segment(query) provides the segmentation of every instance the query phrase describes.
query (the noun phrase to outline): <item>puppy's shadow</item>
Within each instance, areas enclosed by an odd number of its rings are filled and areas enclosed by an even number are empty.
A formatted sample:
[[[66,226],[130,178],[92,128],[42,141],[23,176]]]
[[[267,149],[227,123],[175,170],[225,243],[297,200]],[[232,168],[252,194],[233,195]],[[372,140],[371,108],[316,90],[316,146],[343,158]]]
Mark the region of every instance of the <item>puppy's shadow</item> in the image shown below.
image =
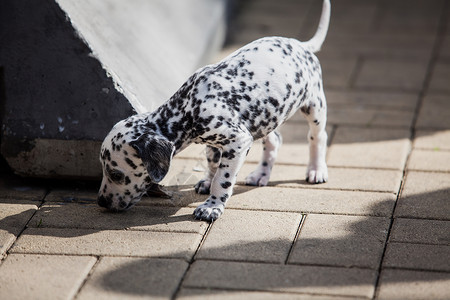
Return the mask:
[[[207,199],[209,195],[207,194],[200,194],[196,193],[194,186],[190,185],[175,185],[171,186],[165,186],[164,188],[170,196],[166,197],[162,197],[148,196],[142,198],[140,205],[162,206],[173,207],[183,207],[194,206],[193,204],[199,205]],[[238,183],[234,188],[233,195],[241,194],[258,187],[256,186],[248,186],[242,183]]]

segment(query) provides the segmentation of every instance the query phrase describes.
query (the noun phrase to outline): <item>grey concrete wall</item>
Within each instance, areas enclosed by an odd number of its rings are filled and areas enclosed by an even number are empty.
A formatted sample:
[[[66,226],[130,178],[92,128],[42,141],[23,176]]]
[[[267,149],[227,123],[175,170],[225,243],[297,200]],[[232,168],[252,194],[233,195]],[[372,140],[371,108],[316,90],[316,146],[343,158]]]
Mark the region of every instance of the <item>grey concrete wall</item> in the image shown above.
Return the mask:
[[[90,0],[47,0],[37,1],[15,0],[1,0],[0,5],[0,90],[1,154],[16,173],[27,176],[50,177],[74,177],[97,178],[102,174],[97,158],[101,142],[106,134],[117,121],[135,113],[154,109],[174,93],[189,75],[208,60],[208,54],[218,48],[224,37],[225,0],[180,0],[174,1],[154,0],[150,1],[136,0],[131,1],[109,0],[100,1]]]
[[[153,110],[172,95],[191,74],[194,70],[208,62],[209,54],[220,46],[225,37],[225,14],[226,0],[134,0],[130,1],[116,0],[101,1],[95,0],[56,0],[68,15],[74,27],[93,51],[93,55],[97,57],[135,109],[139,112]]]

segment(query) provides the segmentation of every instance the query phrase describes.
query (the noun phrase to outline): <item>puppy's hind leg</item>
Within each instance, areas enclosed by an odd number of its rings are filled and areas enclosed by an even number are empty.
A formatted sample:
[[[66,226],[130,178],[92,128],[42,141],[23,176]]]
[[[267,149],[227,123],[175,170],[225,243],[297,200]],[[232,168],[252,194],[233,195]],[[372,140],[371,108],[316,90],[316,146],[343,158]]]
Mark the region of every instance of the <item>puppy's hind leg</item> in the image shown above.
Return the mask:
[[[206,146],[206,156],[208,165],[208,169],[205,174],[205,177],[201,180],[195,185],[195,191],[199,194],[210,194],[210,189],[211,183],[216,173],[218,167],[220,163],[221,151],[220,149],[210,146]]]
[[[263,155],[261,160],[256,170],[249,174],[245,179],[246,185],[257,186],[266,186],[269,182],[271,171],[277,155],[278,150],[282,143],[282,137],[280,133],[276,130],[268,134],[263,140]]]
[[[301,110],[308,121],[309,127],[308,139],[310,155],[309,162],[306,174],[306,180],[310,183],[323,183],[328,181],[328,171],[326,163],[327,138],[327,134],[325,130],[327,118],[327,111],[324,93],[320,93],[319,97],[313,101],[306,102],[301,108]]]

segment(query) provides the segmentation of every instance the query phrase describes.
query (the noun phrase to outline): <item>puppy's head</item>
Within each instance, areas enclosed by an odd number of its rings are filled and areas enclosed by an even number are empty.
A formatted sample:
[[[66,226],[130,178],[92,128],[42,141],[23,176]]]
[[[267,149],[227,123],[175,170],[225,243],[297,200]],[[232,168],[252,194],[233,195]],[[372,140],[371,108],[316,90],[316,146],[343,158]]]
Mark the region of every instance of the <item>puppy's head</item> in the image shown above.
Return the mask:
[[[105,139],[102,145],[100,155],[100,160],[103,170],[103,178],[98,196],[98,204],[103,207],[116,211],[127,210],[137,203],[146,192],[152,185],[161,181],[168,172],[170,164],[175,148],[173,144],[163,137],[158,135],[151,131],[142,128],[142,124],[137,128],[133,128],[129,120],[125,120],[116,124]]]

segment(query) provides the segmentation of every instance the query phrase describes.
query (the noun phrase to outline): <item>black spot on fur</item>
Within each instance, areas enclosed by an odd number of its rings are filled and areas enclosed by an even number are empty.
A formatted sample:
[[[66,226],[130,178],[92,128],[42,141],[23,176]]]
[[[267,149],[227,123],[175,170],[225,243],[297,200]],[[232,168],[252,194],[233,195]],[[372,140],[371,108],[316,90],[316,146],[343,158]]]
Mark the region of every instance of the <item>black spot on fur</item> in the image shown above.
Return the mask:
[[[221,186],[225,189],[230,187],[231,186],[231,182],[227,181],[223,183],[221,183]]]
[[[137,169],[137,165],[130,159],[127,157],[126,156],[125,161],[128,165],[134,169]]]

